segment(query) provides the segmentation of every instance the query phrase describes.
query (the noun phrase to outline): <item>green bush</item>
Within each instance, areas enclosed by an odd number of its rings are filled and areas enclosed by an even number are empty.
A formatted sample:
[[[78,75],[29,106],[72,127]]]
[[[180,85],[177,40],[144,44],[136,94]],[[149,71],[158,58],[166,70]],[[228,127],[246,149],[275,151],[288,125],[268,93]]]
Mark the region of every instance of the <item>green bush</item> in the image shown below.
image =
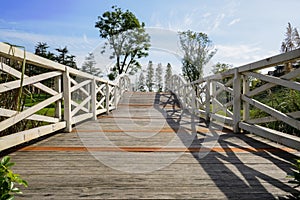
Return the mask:
[[[294,184],[295,184],[295,188],[296,188],[300,186],[300,159],[298,159],[295,164],[293,164],[295,167],[297,169],[293,171],[293,175],[290,175],[287,177],[292,178],[294,179],[292,180],[290,180],[289,183]],[[296,197],[298,199],[300,199],[300,193],[299,191]]]
[[[10,200],[14,199],[14,194],[22,194],[22,193],[19,188],[15,187],[16,182],[17,183],[26,187],[28,186],[27,182],[25,180],[21,179],[19,175],[18,174],[14,174],[10,168],[15,164],[11,162],[10,161],[10,157],[8,156],[6,156],[2,158],[0,165],[0,200]]]

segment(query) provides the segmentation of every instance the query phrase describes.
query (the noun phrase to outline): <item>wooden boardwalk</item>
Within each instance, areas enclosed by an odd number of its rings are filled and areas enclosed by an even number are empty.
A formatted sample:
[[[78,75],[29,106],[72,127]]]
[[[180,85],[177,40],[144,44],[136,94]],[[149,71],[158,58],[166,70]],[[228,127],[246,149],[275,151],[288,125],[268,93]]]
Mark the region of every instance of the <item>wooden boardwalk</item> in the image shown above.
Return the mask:
[[[73,133],[58,133],[10,153],[12,160],[17,165],[12,169],[29,182],[29,188],[23,189],[24,195],[18,195],[16,199],[102,199],[115,198],[119,199],[138,198],[153,198],[157,199],[168,198],[185,199],[189,198],[204,199],[276,199],[296,191],[288,182],[286,175],[291,172],[293,159],[299,156],[299,152],[250,134],[234,134],[211,123],[208,128],[204,122],[180,109],[172,95],[168,94],[144,93],[131,93],[127,92],[120,103],[118,109],[107,115],[100,116],[97,121],[90,121],[77,125]]]

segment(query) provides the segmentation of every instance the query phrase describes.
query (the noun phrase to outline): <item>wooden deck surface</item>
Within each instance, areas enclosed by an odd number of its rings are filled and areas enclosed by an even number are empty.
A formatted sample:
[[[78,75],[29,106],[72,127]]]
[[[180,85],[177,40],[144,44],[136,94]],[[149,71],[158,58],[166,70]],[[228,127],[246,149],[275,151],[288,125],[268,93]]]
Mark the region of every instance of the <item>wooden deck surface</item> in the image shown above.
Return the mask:
[[[173,97],[169,94],[141,93],[131,93],[127,92],[117,110],[107,115],[100,116],[97,121],[90,121],[77,125],[73,133],[59,133],[21,148],[10,154],[16,165],[13,170],[29,182],[29,187],[23,190],[24,195],[18,195],[16,199],[105,199],[112,198],[116,199],[141,198],[161,199],[166,198],[186,199],[190,198],[203,199],[277,199],[296,191],[288,182],[286,175],[291,172],[293,160],[299,152],[250,134],[234,134],[215,125],[211,124],[207,127],[205,123],[198,118],[192,116],[180,109]]]

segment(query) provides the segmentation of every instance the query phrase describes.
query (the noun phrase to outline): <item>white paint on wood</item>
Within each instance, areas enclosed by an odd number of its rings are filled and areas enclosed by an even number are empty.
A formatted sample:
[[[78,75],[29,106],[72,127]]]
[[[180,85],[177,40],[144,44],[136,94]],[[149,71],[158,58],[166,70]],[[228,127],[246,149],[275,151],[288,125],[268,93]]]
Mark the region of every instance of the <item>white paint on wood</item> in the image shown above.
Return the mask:
[[[240,121],[241,100],[241,76],[238,71],[238,69],[235,69],[234,79],[233,84],[233,120],[233,131],[236,133],[240,132],[238,124]]]
[[[28,77],[24,78],[23,82],[23,86],[24,86],[36,83],[47,79],[61,75],[61,72],[53,71],[54,72],[50,72],[38,75],[32,77]],[[20,87],[20,80],[15,80],[17,81],[12,81],[0,84],[0,93],[1,93],[15,89]]]
[[[252,125],[244,122],[240,122],[239,125],[240,128],[247,131],[268,139],[273,141],[284,145],[295,149],[300,150],[300,139],[299,137],[284,133],[274,130],[264,127],[257,125]]]
[[[32,120],[44,122],[53,123],[59,122],[61,120],[58,118],[56,118],[42,115],[34,114],[26,118],[28,120]],[[0,108],[0,116],[9,117],[9,118],[17,114],[19,112],[15,111],[6,109],[3,108]]]
[[[244,95],[242,95],[242,99],[252,105],[269,114],[279,120],[282,121],[299,130],[300,128],[300,121],[299,121],[288,116],[288,115],[276,110],[277,109],[275,109],[260,102],[254,99],[252,99]]]
[[[65,128],[66,124],[65,122],[57,122],[59,123],[48,125],[47,125],[35,128],[20,132],[12,134],[5,136],[0,137],[0,151],[10,148],[15,146],[29,141],[40,137],[57,131],[62,129]]]
[[[70,68],[66,67],[65,71],[63,74],[63,82],[64,100],[64,119],[66,122],[66,127],[65,131],[67,132],[71,132],[72,130],[72,123],[71,106],[71,91],[70,93],[71,83],[69,73],[69,69]]]
[[[58,94],[45,100],[29,108],[28,109],[16,114],[11,117],[0,122],[0,131],[2,131],[11,126],[28,117],[32,115],[43,108],[44,108],[54,102],[62,98],[62,94]]]
[[[21,72],[20,72],[9,66],[4,63],[1,63],[1,67],[0,71],[1,70],[15,77],[20,79],[21,77]],[[41,83],[34,83],[33,86],[51,95],[55,95],[59,93],[58,92],[46,86]],[[29,77],[25,74],[24,77],[25,78]]]

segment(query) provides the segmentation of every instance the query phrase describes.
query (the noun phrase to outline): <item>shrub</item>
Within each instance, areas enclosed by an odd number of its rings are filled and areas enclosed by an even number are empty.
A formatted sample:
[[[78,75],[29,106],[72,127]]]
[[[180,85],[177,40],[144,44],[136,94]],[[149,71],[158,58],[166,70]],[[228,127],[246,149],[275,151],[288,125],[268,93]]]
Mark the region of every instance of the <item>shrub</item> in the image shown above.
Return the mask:
[[[2,158],[0,165],[0,200],[10,200],[14,199],[14,194],[22,194],[22,193],[19,188],[15,187],[16,182],[17,183],[26,187],[28,186],[27,182],[19,177],[21,176],[17,174],[14,174],[10,168],[15,164],[11,162],[10,161],[10,157],[8,156],[6,156]]]

